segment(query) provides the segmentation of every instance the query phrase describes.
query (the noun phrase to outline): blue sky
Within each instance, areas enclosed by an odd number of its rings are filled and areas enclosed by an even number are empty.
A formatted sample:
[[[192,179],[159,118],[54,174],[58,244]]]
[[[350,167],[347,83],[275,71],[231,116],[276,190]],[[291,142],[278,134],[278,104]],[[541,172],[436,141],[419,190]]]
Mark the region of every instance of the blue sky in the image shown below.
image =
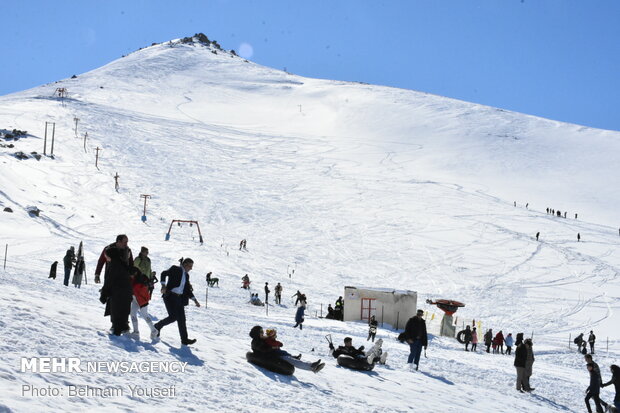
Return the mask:
[[[0,75],[0,96],[92,70],[144,46],[202,32],[225,48],[252,52],[250,59],[261,64],[304,76],[365,82],[417,90],[559,120],[607,129],[620,130],[620,0],[405,0],[401,1],[333,0],[329,1],[209,0],[196,1],[94,0],[15,1],[0,0],[2,31]]]

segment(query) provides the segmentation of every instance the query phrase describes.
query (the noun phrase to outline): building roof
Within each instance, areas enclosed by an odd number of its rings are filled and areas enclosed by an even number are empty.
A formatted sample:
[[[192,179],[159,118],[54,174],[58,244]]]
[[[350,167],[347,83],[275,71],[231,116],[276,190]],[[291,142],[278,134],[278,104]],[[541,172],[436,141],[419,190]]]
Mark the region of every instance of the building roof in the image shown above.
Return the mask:
[[[345,289],[349,288],[350,289],[366,290],[373,291],[405,295],[416,294],[417,296],[417,291],[405,290],[399,290],[392,288],[387,288],[367,287],[366,287],[345,286]]]

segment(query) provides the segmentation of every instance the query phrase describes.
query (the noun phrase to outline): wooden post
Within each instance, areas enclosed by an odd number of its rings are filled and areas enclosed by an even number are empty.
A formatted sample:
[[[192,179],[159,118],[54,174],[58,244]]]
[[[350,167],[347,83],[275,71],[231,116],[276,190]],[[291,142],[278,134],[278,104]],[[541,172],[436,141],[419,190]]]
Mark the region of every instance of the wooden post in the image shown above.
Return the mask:
[[[208,287],[208,283],[206,288],[205,303],[205,309],[207,308],[208,302],[208,292],[209,288]]]
[[[78,137],[78,123],[80,119],[76,117],[74,117],[75,125],[75,136]]]
[[[101,148],[97,147],[96,148],[96,161],[95,165],[97,169],[99,169],[98,166],[98,154],[100,150],[102,150]]]
[[[83,142],[85,154],[87,152],[86,145],[86,140],[88,135],[87,132],[84,135],[84,140]]]
[[[55,122],[53,122],[52,125],[52,133],[51,148],[50,155],[53,155],[54,146],[55,128]]]
[[[5,251],[4,264],[4,271],[6,268],[7,253],[8,249],[8,242],[5,247]]]
[[[47,130],[48,122],[45,122],[45,126],[44,139],[44,155],[46,155],[46,150],[47,134]]]

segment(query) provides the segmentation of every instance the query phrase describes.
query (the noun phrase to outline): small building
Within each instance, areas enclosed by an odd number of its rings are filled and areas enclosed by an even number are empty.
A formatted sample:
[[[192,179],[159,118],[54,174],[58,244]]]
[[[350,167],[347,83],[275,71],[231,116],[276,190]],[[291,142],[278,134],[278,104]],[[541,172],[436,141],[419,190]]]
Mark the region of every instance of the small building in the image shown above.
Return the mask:
[[[403,290],[398,290],[387,288],[374,288],[345,286],[344,294],[344,308],[343,321],[355,321],[362,320],[367,322],[373,314],[379,323],[386,323],[391,325],[396,329],[403,329],[408,319],[416,314],[417,306],[417,294],[415,291]]]

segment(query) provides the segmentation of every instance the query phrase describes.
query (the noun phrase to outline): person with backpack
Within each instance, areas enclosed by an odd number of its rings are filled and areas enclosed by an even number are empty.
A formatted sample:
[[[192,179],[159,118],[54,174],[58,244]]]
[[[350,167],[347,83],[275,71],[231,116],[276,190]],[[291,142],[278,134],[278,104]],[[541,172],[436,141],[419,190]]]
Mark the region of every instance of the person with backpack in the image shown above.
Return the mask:
[[[613,384],[615,388],[614,407],[620,412],[620,367],[616,365],[611,365],[610,368],[612,375],[611,380],[606,383],[604,383],[600,386],[605,387]]]

